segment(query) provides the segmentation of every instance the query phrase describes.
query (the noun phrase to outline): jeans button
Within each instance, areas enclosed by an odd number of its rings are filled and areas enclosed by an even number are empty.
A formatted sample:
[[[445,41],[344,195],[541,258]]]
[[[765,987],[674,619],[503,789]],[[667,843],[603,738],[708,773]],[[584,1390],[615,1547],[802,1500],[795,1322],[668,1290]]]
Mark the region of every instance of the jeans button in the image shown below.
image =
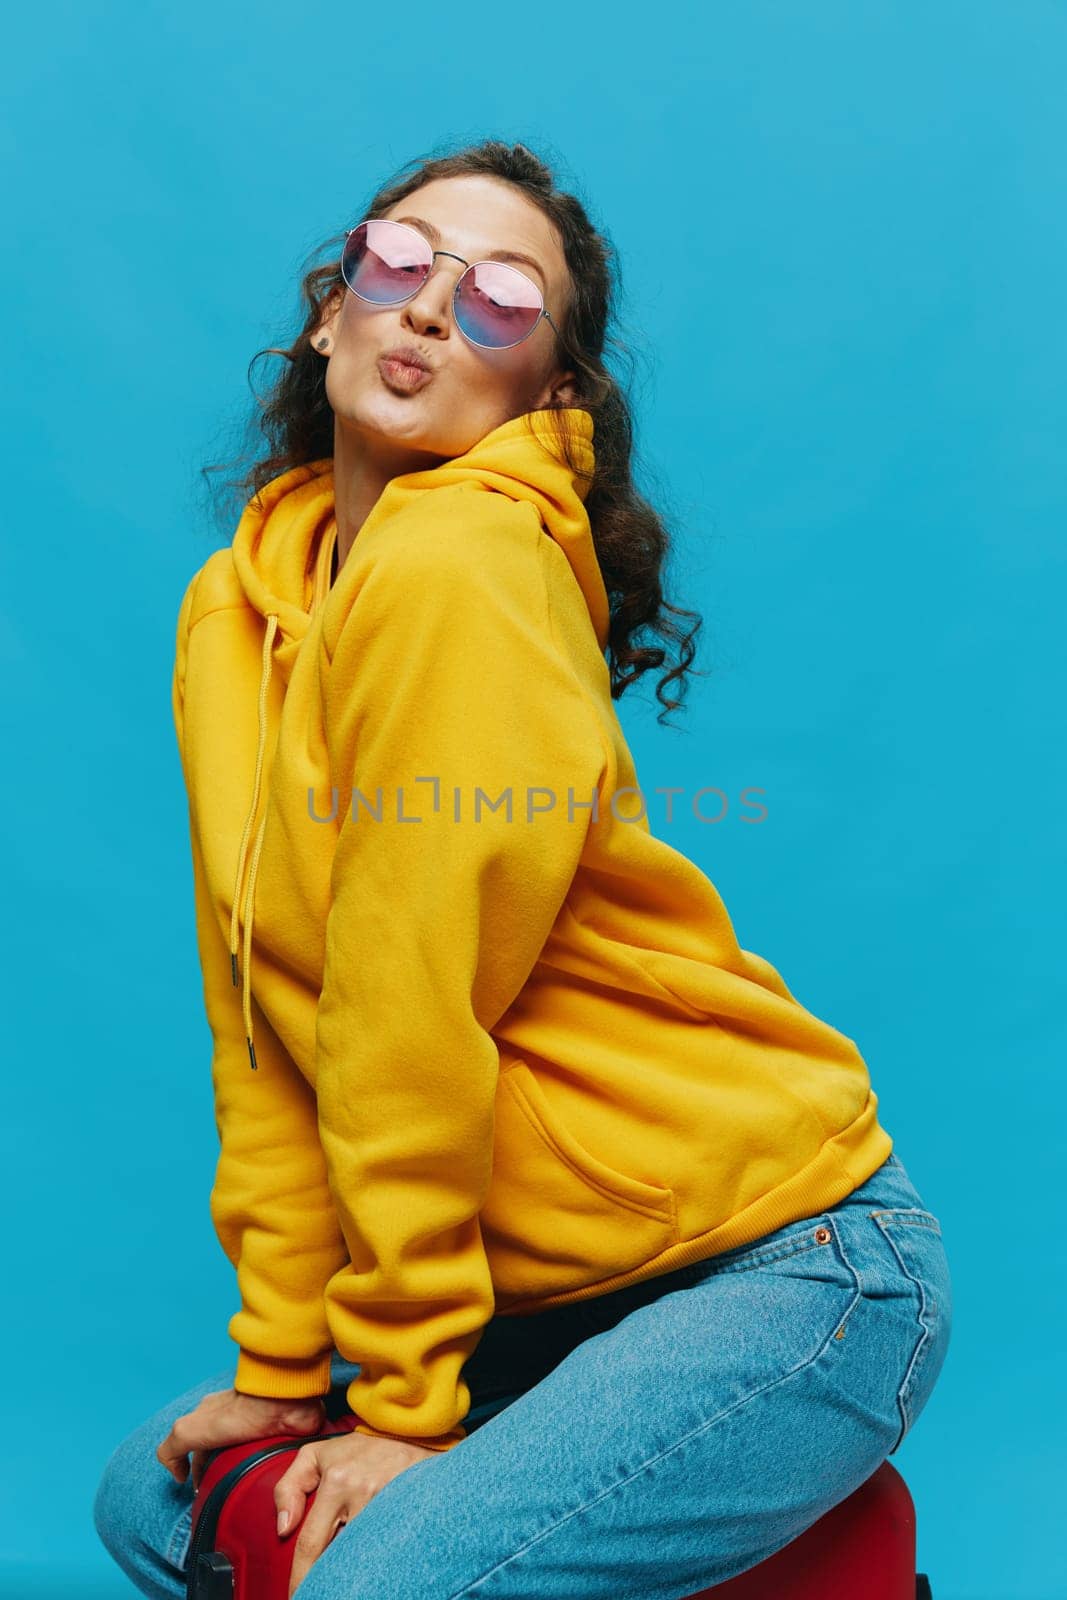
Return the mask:
[[[820,1226],[815,1232],[814,1236],[817,1243],[824,1244],[830,1241],[832,1237],[831,1231],[824,1226]]]

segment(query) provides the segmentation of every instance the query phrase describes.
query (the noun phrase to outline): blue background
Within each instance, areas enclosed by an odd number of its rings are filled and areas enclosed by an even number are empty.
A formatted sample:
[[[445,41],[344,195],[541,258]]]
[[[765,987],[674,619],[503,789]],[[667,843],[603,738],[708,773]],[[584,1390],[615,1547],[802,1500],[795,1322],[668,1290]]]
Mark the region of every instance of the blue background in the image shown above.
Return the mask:
[[[68,1],[8,18],[3,154],[6,195],[4,410],[7,479],[2,618],[9,912],[5,920],[7,1287],[0,1592],[19,1596],[132,1594],[92,1530],[91,1496],[110,1449],[148,1413],[229,1361],[233,1283],[207,1215],[215,1152],[185,814],[169,701],[175,615],[187,578],[233,530],[212,525],[197,468],[230,455],[250,403],[245,373],[251,353],[294,333],[299,265],[402,163],[439,145],[494,136],[529,142],[575,184],[624,263],[623,336],[635,351],[640,483],[678,529],[667,595],[705,616],[702,651],[681,733],[656,726],[650,680],[619,704],[644,784],[721,785],[732,804],[719,825],[652,819],[655,830],[695,857],[723,893],[742,942],[775,962],[799,998],[861,1044],[898,1154],[943,1227],[956,1278],[953,1342],[935,1397],[895,1460],[916,1498],[919,1558],[939,1600],[1051,1600],[1067,1589],[1061,1504],[1064,1469],[1062,1139],[1064,811],[1062,667],[1067,220],[1063,191],[1067,17],[1063,4],[974,0],[714,4],[633,12],[538,5],[523,16],[417,4],[381,16],[330,6],[73,7]],[[766,789],[767,820],[746,824],[736,800],[746,784]],[[669,271],[655,235],[663,226],[681,267]]]

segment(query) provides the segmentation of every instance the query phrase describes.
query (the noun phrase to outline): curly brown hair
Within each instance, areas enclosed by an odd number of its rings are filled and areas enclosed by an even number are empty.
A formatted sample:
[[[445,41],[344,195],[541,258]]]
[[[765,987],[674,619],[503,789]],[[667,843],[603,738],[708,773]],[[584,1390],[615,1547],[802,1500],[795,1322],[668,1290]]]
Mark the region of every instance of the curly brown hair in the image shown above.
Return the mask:
[[[694,642],[703,618],[664,599],[662,579],[671,539],[663,516],[637,490],[633,481],[634,431],[629,395],[604,362],[605,345],[627,359],[631,352],[608,328],[617,322],[615,303],[621,280],[616,254],[606,235],[594,227],[580,198],[557,187],[551,168],[525,145],[489,139],[454,151],[413,159],[373,195],[359,217],[375,218],[431,180],[469,174],[490,175],[518,187],[554,224],[561,241],[573,291],[556,336],[558,363],[575,371],[574,396],[547,411],[576,405],[593,417],[595,468],[584,500],[611,610],[607,656],[613,698],[618,698],[647,671],[663,666],[669,651],[638,638],[652,633],[675,649],[676,662],[656,686],[660,720],[681,705],[696,648]],[[343,230],[312,252],[311,260],[328,250],[330,259],[305,271],[299,288],[306,318],[289,347],[269,346],[253,355],[248,371],[262,355],[281,355],[285,363],[268,393],[257,398],[255,459],[249,470],[229,487],[248,498],[289,468],[334,454],[334,416],[325,389],[325,362],[310,344],[330,296],[344,289],[339,260],[346,236]],[[581,477],[565,428],[552,428],[562,460]],[[234,469],[234,462],[200,468],[202,474]],[[696,619],[688,632],[674,618]],[[665,690],[677,680],[679,695],[673,699]]]

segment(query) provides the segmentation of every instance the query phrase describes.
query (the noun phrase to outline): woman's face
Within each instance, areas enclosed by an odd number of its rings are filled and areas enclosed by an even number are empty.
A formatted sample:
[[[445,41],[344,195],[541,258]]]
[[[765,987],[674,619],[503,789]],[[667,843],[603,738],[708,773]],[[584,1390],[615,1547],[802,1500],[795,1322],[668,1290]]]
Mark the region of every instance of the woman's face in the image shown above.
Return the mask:
[[[394,459],[405,451],[447,460],[464,453],[499,424],[556,400],[573,402],[572,373],[555,365],[555,332],[544,317],[525,341],[501,351],[472,346],[455,327],[450,296],[465,266],[450,255],[436,257],[430,275],[416,295],[399,305],[377,306],[362,300],[346,288],[311,340],[316,347],[327,332],[326,394],[349,449]],[[416,227],[420,218],[440,233],[439,247],[474,263],[497,250],[520,251],[538,264],[514,263],[540,286],[550,316],[560,327],[571,286],[562,250],[549,219],[516,188],[492,177],[467,175],[429,181],[383,214]],[[416,390],[406,390],[380,370],[379,359],[394,346],[412,344],[433,369],[431,379]]]

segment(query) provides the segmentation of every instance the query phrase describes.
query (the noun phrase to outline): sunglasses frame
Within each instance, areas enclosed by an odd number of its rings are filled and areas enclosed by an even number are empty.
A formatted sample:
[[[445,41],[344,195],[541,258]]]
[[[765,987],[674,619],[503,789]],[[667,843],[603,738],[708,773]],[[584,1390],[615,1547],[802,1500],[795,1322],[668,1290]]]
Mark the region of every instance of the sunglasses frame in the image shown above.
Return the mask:
[[[380,306],[392,306],[402,304],[414,297],[428,281],[437,257],[442,254],[463,263],[465,270],[458,278],[452,292],[452,315],[458,331],[466,341],[477,348],[493,350],[513,349],[530,337],[543,320],[547,320],[560,339],[560,332],[546,308],[543,293],[537,283],[525,273],[510,263],[493,260],[470,262],[452,252],[431,249],[431,259],[423,279],[411,292],[391,301],[372,300],[355,290],[344,274],[344,253],[349,238],[363,222],[345,231],[345,244],[342,248],[341,261],[341,274],[347,288],[365,303]],[[461,284],[469,271],[480,265],[506,266],[529,283],[539,298],[541,307],[536,321],[520,338],[507,345],[487,345],[472,338],[462,327],[456,314],[456,301]],[[408,224],[385,218],[364,218],[364,222],[385,221],[416,236],[420,243],[430,248],[429,242],[421,231]]]

